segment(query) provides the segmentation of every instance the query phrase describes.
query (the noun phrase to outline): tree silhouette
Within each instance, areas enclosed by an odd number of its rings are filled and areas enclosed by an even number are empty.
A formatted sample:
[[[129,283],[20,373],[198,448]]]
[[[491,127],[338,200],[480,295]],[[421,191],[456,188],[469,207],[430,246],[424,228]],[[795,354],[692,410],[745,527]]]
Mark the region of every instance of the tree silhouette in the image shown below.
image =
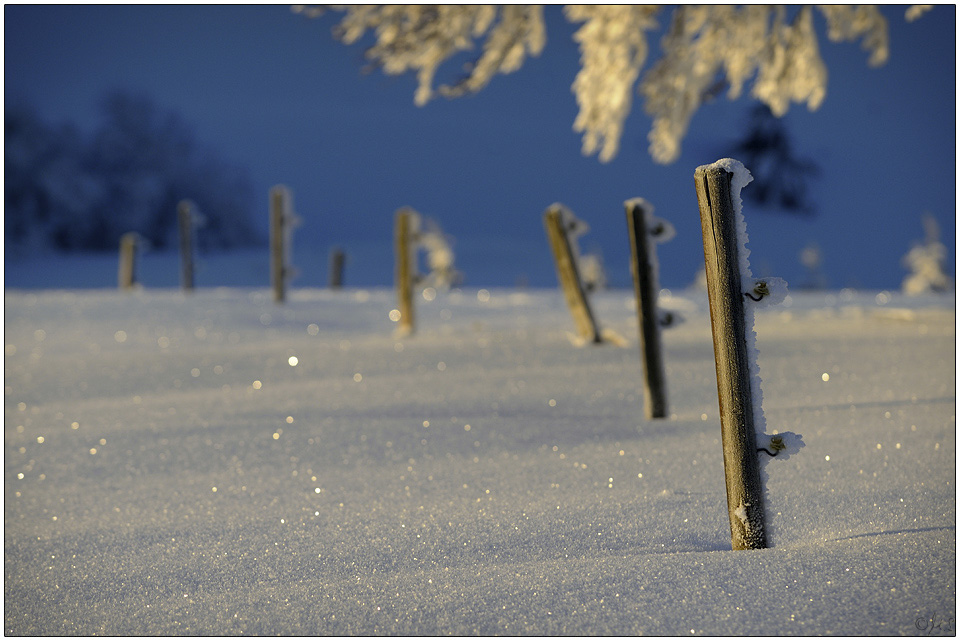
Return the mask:
[[[744,191],[744,197],[763,207],[773,207],[788,213],[803,215],[813,215],[816,209],[807,192],[807,180],[819,173],[818,166],[811,159],[796,157],[786,124],[774,115],[766,104],[758,104],[751,110],[750,123],[746,135],[734,147],[734,156],[739,159],[748,167],[754,178],[749,190]]]

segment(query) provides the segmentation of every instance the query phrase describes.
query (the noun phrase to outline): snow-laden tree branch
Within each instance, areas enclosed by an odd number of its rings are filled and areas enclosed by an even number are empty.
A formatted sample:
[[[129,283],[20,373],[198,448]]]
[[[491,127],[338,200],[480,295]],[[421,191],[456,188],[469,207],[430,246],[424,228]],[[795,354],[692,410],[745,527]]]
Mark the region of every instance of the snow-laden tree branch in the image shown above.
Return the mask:
[[[681,144],[693,115],[719,80],[729,84],[728,99],[738,99],[749,79],[754,78],[751,96],[768,105],[776,116],[783,116],[792,102],[805,102],[810,110],[817,110],[826,95],[827,71],[819,53],[811,7],[805,6],[787,23],[785,7],[752,5],[740,8],[727,5],[682,6],[675,11],[672,26],[661,44],[665,54],[645,76],[638,89],[645,98],[645,109],[654,121],[649,135],[651,156],[660,163],[671,163],[679,157]],[[857,19],[852,7],[822,8],[828,22],[828,31],[831,39],[853,39],[866,33],[872,51],[871,62],[885,60],[887,48],[886,22],[876,9],[865,13],[880,20]]]
[[[583,153],[607,162],[616,156],[635,89],[644,99],[644,110],[653,118],[649,151],[657,162],[667,164],[678,159],[690,121],[704,100],[726,85],[729,99],[737,99],[752,79],[751,96],[768,105],[774,114],[781,117],[794,101],[815,111],[826,97],[827,71],[820,55],[812,8],[804,5],[789,20],[784,6],[683,5],[675,9],[661,43],[662,57],[640,78],[648,53],[648,33],[658,28],[659,5],[568,5],[563,11],[570,22],[582,24],[573,36],[581,51],[581,67],[571,87],[580,108],[572,129],[583,134]],[[376,42],[366,50],[366,58],[390,75],[415,71],[419,80],[414,103],[422,106],[438,94],[452,98],[484,89],[496,74],[517,71],[528,56],[538,56],[547,43],[541,6],[504,5],[352,5],[331,8],[345,13],[333,35],[348,45],[372,31]],[[827,36],[832,42],[861,40],[871,66],[882,65],[889,56],[887,21],[874,5],[817,6],[826,22]],[[476,50],[479,38],[484,38],[479,56],[468,64],[460,81],[433,89],[439,65],[459,53]],[[908,8],[904,17],[911,22],[931,8],[927,4]],[[312,17],[323,13],[323,9],[295,5],[293,10]]]
[[[604,162],[611,160],[617,153],[624,122],[631,108],[633,87],[647,56],[648,50],[645,31],[656,27],[655,17],[660,7],[625,5],[572,5],[565,8],[566,17],[572,22],[584,23],[573,36],[581,51],[581,68],[571,88],[576,95],[580,110],[573,126],[574,130],[583,133],[583,154],[590,155],[600,149],[599,158]]]
[[[526,6],[508,5],[501,8],[501,19],[491,30],[484,44],[482,56],[468,66],[468,74],[454,86],[441,86],[439,90],[441,94],[450,97],[456,97],[483,89],[490,81],[496,73],[510,73],[517,70],[522,66],[527,52],[534,56],[539,55],[546,43],[546,36],[541,6]]]
[[[509,73],[520,68],[527,54],[539,55],[545,43],[545,31],[541,6],[449,5],[353,5],[332,8],[346,13],[333,35],[346,44],[353,44],[370,30],[374,32],[376,41],[364,54],[372,63],[393,76],[415,70],[419,81],[414,103],[422,106],[437,94],[453,97],[483,89],[496,73]],[[436,92],[433,87],[436,71],[443,62],[455,55],[475,48],[475,39],[487,34],[482,53],[468,68],[466,77],[452,86],[441,86]],[[295,5],[293,10],[311,17],[321,15],[322,9]]]

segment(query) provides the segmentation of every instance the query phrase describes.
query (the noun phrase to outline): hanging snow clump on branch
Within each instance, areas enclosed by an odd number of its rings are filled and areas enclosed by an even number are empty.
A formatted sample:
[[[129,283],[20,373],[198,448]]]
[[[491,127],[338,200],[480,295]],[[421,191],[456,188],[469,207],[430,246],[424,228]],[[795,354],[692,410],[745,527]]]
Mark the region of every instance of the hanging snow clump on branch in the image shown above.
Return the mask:
[[[645,31],[656,27],[655,16],[660,7],[653,6],[613,5],[569,5],[563,11],[570,22],[584,22],[573,37],[581,49],[581,68],[572,86],[580,109],[573,126],[574,131],[583,132],[583,155],[589,155],[599,151],[599,159],[605,163],[616,155],[625,120],[631,109],[633,88],[648,54]]]
[[[653,119],[649,151],[656,162],[667,164],[677,160],[692,117],[703,102],[728,87],[727,98],[738,99],[748,81],[753,78],[752,96],[770,107],[772,112],[781,117],[793,102],[805,102],[809,110],[816,110],[826,96],[827,72],[819,51],[811,6],[800,7],[789,20],[785,6],[682,5],[674,10],[668,31],[661,40],[662,57],[640,78],[648,53],[647,32],[660,27],[655,19],[661,5],[569,5],[563,10],[569,22],[583,23],[573,36],[581,51],[581,67],[571,87],[580,108],[572,129],[583,134],[583,154],[596,154],[605,163],[617,155],[626,117],[630,112],[634,88],[645,99],[644,109]],[[364,55],[389,75],[415,71],[419,80],[414,103],[422,106],[438,94],[451,98],[482,90],[496,74],[519,70],[527,56],[539,56],[547,42],[541,5],[354,5],[332,8],[345,14],[333,35],[350,45],[372,30],[377,38]],[[883,65],[889,56],[887,21],[874,5],[817,6],[826,21],[828,38],[833,41],[862,40],[872,66]],[[453,85],[433,86],[438,67],[454,55],[476,49],[475,40],[485,36],[480,55],[465,66],[465,75]],[[907,8],[905,18],[911,22],[930,9],[927,4]],[[325,9],[294,4],[293,10],[313,18]]]
[[[509,73],[520,68],[526,55],[539,55],[545,44],[545,32],[541,6],[449,5],[352,5],[332,8],[345,12],[345,16],[334,31],[334,36],[346,44],[357,42],[369,29],[375,32],[376,42],[365,54],[375,67],[382,67],[387,74],[396,75],[415,70],[419,79],[414,102],[421,107],[437,94],[433,87],[436,70],[444,61],[458,53],[474,49],[474,39],[487,34],[482,53],[468,68],[466,76],[453,86],[440,86],[439,94],[452,97],[482,90],[496,73]],[[294,5],[293,10],[314,17],[323,13],[323,9]]]
[[[684,6],[677,9],[670,29],[663,41],[664,56],[647,74],[639,89],[646,99],[646,112],[653,117],[653,127],[649,135],[651,156],[660,163],[671,163],[680,156],[680,145],[694,113],[723,77],[729,85],[728,98],[733,100],[739,97],[747,80],[756,73],[752,95],[769,106],[772,112],[779,117],[786,112],[791,102],[806,102],[810,110],[817,110],[825,96],[827,73],[819,54],[810,6],[803,7],[790,24],[785,21],[785,8],[753,5],[740,8],[726,5]]]

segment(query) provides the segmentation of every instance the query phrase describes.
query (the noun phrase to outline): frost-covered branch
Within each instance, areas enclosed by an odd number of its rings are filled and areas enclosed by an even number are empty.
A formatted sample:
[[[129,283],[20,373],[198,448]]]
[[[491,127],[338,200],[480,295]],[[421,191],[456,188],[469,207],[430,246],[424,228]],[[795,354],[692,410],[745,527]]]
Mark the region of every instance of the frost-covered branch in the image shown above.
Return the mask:
[[[657,28],[658,5],[569,5],[563,10],[569,22],[582,23],[573,36],[581,51],[581,68],[571,86],[580,108],[572,128],[583,135],[583,154],[597,153],[603,163],[617,155],[625,121],[631,109],[634,87],[643,98],[645,111],[653,118],[649,149],[654,160],[665,165],[677,160],[689,123],[701,104],[725,84],[730,99],[739,97],[748,82],[753,81],[751,95],[782,117],[792,103],[803,103],[815,111],[826,97],[827,72],[819,51],[811,6],[803,6],[789,20],[785,6],[683,5],[675,9],[667,32],[661,41],[662,57],[639,79],[648,55],[648,32]],[[545,45],[546,37],[541,5],[351,5],[332,8],[345,14],[333,34],[348,45],[373,30],[376,42],[366,50],[366,57],[390,75],[414,71],[419,79],[414,102],[422,106],[437,94],[454,97],[482,90],[496,74],[519,70],[528,55],[539,56]],[[818,5],[826,21],[828,38],[833,41],[862,40],[872,66],[884,64],[889,54],[887,22],[875,5]],[[455,54],[475,49],[483,37],[482,51],[459,81],[433,89],[438,67]],[[919,4],[906,10],[905,18],[912,22],[930,8]],[[293,9],[312,18],[323,10],[296,5]]]
[[[889,46],[887,22],[875,5],[820,5],[819,8],[828,20],[828,36],[833,42],[849,41],[864,37],[863,48],[870,51],[869,65],[874,66],[884,65],[889,56]],[[906,14],[908,20],[915,19],[924,12],[921,7],[911,7]]]
[[[535,56],[541,52],[545,43],[545,31],[541,6],[449,5],[352,5],[332,8],[344,12],[344,17],[334,30],[334,36],[346,44],[355,43],[369,31],[374,31],[376,42],[366,52],[366,58],[392,76],[415,70],[419,79],[414,102],[422,106],[435,96],[434,78],[440,65],[452,56],[475,48],[475,39],[487,34],[482,53],[470,67],[465,78],[454,85],[439,87],[439,93],[452,97],[478,91],[487,85],[496,73],[508,73],[519,69],[528,53]],[[321,13],[316,9],[296,5],[293,9],[313,18]]]
[[[566,17],[572,22],[584,22],[573,36],[581,50],[581,68],[572,86],[580,109],[573,126],[574,130],[583,133],[583,154],[588,155],[599,151],[599,159],[605,163],[616,155],[625,120],[631,109],[633,88],[648,53],[645,31],[656,27],[655,17],[659,6],[603,5],[570,5],[565,8]]]
[[[497,73],[510,73],[520,69],[527,53],[536,56],[540,54],[546,42],[546,35],[541,6],[530,6],[508,5],[501,8],[501,19],[491,30],[483,46],[483,53],[478,59],[469,65],[467,75],[453,86],[440,86],[439,92],[446,97],[458,97],[467,93],[475,93],[484,88]]]
[[[913,5],[908,7],[905,13],[905,18],[907,22],[912,22],[921,17],[925,13],[932,9],[934,5]]]
[[[729,84],[728,97],[733,100],[739,97],[747,80],[756,73],[752,95],[769,106],[775,115],[782,116],[792,102],[806,102],[809,109],[814,110],[821,104],[826,92],[826,69],[819,55],[810,7],[803,7],[789,24],[785,21],[785,8],[753,5],[740,8],[724,5],[686,6],[677,9],[670,29],[663,42],[664,56],[646,75],[639,89],[646,99],[645,109],[655,119],[649,137],[651,155],[660,163],[670,163],[680,156],[680,145],[692,118],[711,86],[724,76]]]

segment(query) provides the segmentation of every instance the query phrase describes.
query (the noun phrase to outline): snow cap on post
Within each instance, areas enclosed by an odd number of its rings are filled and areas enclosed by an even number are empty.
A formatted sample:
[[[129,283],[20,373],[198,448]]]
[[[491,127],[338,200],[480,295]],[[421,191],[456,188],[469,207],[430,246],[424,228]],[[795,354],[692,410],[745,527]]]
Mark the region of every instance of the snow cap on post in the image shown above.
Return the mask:
[[[740,161],[730,158],[723,158],[708,166],[707,169],[722,169],[732,174],[730,193],[736,219],[736,228],[738,243],[739,270],[742,278],[748,280],[752,278],[749,265],[749,257],[750,251],[746,246],[749,240],[746,229],[746,223],[743,214],[742,199],[740,194],[743,188],[753,180],[752,174]]]
[[[626,200],[623,204],[627,210],[637,207],[642,209],[646,212],[647,228],[648,236],[656,243],[661,244],[670,241],[675,237],[676,233],[675,227],[668,221],[653,215],[654,208],[652,204],[644,198],[637,197]]]

